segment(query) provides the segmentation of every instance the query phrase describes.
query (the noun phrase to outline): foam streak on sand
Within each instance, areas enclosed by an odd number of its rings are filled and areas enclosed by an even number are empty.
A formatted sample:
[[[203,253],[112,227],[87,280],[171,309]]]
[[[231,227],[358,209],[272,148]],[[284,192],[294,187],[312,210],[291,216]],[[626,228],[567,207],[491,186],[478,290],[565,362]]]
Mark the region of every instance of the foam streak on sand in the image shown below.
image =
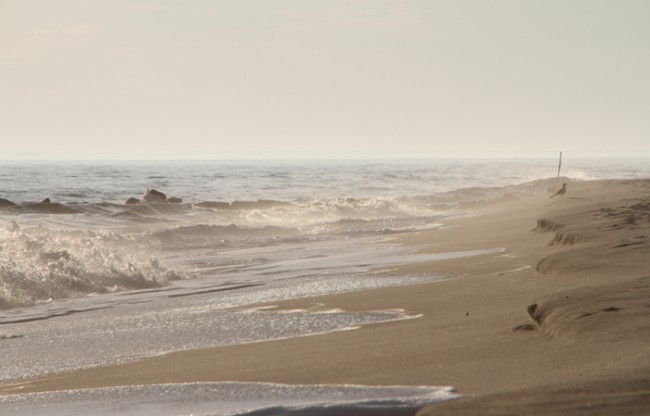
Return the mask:
[[[352,416],[356,415],[373,416],[408,416],[424,405],[457,397],[450,388],[391,386],[379,387],[352,385],[287,385],[267,383],[192,383],[188,384],[165,384],[154,386],[139,386],[78,390],[71,390],[63,392],[38,393],[0,397],[0,408],[13,410],[9,414],[20,414],[56,416],[85,413],[97,416],[115,414],[117,408],[121,413],[136,416],[142,415],[175,416],[181,414],[228,416],[269,416],[274,415],[297,416],[307,414],[317,416]]]
[[[261,285],[222,287],[222,291],[179,291],[170,290],[107,296],[102,299],[85,298],[13,311],[0,328],[3,333],[18,334],[18,338],[3,343],[3,363],[0,378],[5,380],[102,365],[120,363],[173,351],[274,340],[344,330],[374,323],[414,318],[403,310],[346,311],[315,307],[288,311],[276,310],[272,307],[256,308],[247,305],[364,289],[423,283],[439,280],[440,276],[428,275],[394,277],[378,275],[342,275],[335,277],[313,277],[305,279],[292,279]]]

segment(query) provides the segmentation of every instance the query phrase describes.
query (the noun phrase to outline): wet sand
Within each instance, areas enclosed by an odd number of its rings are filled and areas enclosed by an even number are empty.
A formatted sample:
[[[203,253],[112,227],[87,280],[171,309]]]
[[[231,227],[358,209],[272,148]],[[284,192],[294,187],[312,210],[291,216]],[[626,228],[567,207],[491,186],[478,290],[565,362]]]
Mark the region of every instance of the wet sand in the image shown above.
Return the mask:
[[[646,414],[650,404],[650,196],[650,181],[603,181],[569,182],[566,196],[548,199],[561,185],[554,180],[534,196],[523,199],[517,197],[472,204],[482,215],[446,222],[443,228],[396,236],[397,241],[429,253],[505,247],[502,253],[398,267],[394,273],[454,273],[458,278],[434,283],[296,300],[277,304],[281,308],[343,309],[350,310],[403,309],[421,318],[366,326],[358,330],[254,344],[176,352],[127,364],[88,369],[0,386],[0,393],[43,391],[105,386],[206,381],[263,381],[295,384],[452,385],[467,397],[420,410],[420,415],[521,414]]]

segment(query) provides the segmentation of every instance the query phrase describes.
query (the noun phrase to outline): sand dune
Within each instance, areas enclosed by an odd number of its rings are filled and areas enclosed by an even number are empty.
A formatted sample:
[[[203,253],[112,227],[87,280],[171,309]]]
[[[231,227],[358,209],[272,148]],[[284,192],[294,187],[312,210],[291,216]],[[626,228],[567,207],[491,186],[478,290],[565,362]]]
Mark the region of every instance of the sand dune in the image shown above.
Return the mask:
[[[582,342],[598,342],[602,341],[621,342],[628,340],[650,345],[650,331],[648,331],[648,316],[650,312],[650,275],[642,278],[629,280],[609,285],[598,285],[564,292],[544,298],[529,306],[528,311],[533,323],[532,327],[554,337],[563,337]],[[628,334],[623,336],[617,331],[610,331],[609,328],[626,327]]]

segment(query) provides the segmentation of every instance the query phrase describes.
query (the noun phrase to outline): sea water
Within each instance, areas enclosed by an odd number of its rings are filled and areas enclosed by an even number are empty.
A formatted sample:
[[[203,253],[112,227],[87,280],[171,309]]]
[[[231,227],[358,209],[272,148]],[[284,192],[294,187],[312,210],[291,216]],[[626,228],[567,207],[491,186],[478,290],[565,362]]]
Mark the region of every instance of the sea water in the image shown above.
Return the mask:
[[[238,416],[411,416],[420,408],[429,404],[458,397],[450,387],[401,386],[315,385],[288,385],[268,383],[244,383],[224,382],[213,383],[166,384],[147,386],[131,386],[5,396],[0,396],[0,408],[8,414],[62,416],[91,414],[96,416],[122,414],[137,416],[148,416],[154,414],[160,416],[191,415]]]
[[[555,160],[501,161],[486,160],[470,161],[439,160],[435,161],[289,161],[170,161],[52,162],[0,161],[0,197],[17,205],[0,204],[0,309],[83,295],[167,286],[170,281],[229,275],[243,270],[267,273],[266,282],[280,260],[285,268],[279,269],[284,277],[291,261],[302,262],[310,258],[310,267],[318,267],[316,259],[338,251],[339,256],[355,252],[350,246],[362,246],[368,255],[368,241],[395,233],[435,227],[445,216],[457,214],[462,201],[494,198],[513,191],[502,187],[555,176]],[[644,177],[650,170],[648,160],[591,160],[566,161],[562,173],[575,179]],[[184,200],[178,204],[124,204],[129,197],[140,198],[149,187]],[[51,203],[39,203],[48,197]]]
[[[553,181],[535,181],[555,176],[557,167],[554,160],[437,160],[428,161],[120,161],[0,162],[0,223],[0,380],[10,380],[68,370],[128,361],[177,350],[246,343],[348,330],[375,323],[418,318],[401,310],[364,311],[318,310],[275,311],[273,301],[434,281],[450,277],[435,275],[392,276],[375,268],[503,250],[499,247],[486,247],[480,251],[426,255],[391,243],[391,235],[439,227],[448,217],[467,215],[466,202],[544,191]],[[124,408],[124,414],[147,414],[153,408],[135,404],[152,401],[157,408],[177,409],[165,414],[242,414],[250,409],[266,409],[264,414],[329,414],[326,409],[361,408],[375,402],[375,410],[406,408],[454,396],[450,390],[439,387],[376,389],[365,386],[272,386],[253,383],[232,385],[216,384],[149,386],[4,397],[0,409],[35,414],[40,405],[54,415],[83,408]],[[650,177],[650,163],[646,160],[591,160],[566,161],[562,174],[575,179]],[[183,202],[124,204],[129,197],[141,198],[146,189],[156,189]],[[163,396],[184,406],[165,406]],[[210,398],[192,399],[208,390]],[[240,398],[229,400],[235,390]]]

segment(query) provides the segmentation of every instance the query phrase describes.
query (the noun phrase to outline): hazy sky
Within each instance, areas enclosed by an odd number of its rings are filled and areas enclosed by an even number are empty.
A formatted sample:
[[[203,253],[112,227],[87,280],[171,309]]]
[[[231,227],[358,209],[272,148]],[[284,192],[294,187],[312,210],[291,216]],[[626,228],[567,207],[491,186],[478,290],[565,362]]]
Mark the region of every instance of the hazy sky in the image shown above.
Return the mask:
[[[0,0],[0,158],[326,158],[531,156],[570,155],[650,156],[650,0],[220,0]]]

